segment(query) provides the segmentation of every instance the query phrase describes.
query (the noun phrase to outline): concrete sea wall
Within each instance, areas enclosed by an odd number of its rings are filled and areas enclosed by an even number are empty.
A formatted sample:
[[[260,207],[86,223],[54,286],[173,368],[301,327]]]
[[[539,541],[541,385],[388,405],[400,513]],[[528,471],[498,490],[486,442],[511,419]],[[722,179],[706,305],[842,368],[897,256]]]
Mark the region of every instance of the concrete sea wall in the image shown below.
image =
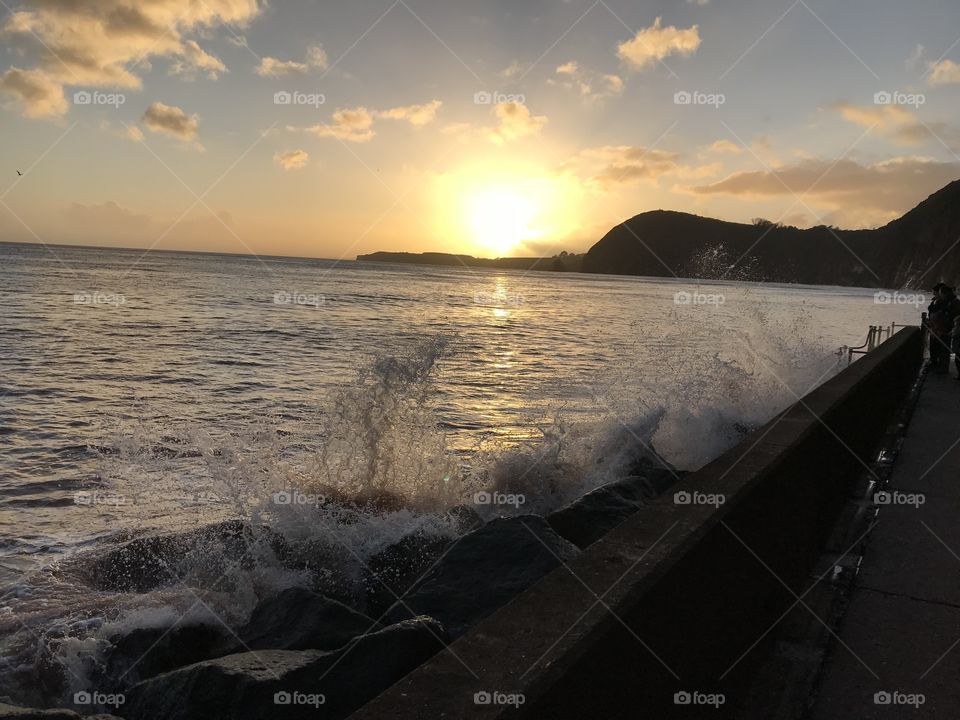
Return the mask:
[[[770,630],[791,607],[801,606],[812,569],[843,504],[913,382],[922,359],[921,329],[907,328],[746,437],[744,441],[680,483],[676,490],[702,502],[678,503],[672,493],[657,500],[472,629],[447,648],[351,716],[356,720],[481,717],[574,718],[731,717],[773,634]]]

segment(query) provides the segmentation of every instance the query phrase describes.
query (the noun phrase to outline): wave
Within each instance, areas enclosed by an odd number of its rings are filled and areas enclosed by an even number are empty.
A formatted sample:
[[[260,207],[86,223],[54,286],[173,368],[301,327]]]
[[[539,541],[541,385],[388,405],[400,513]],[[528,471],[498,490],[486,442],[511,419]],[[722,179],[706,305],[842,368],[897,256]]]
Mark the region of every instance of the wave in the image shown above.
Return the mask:
[[[203,596],[203,609],[196,622],[243,622],[259,599],[290,585],[307,584],[339,597],[362,592],[363,568],[382,551],[417,533],[453,537],[471,527],[459,521],[462,508],[483,520],[502,515],[551,512],[596,487],[625,476],[642,458],[659,458],[682,470],[696,470],[840,368],[835,352],[820,345],[802,312],[776,323],[760,308],[753,308],[738,336],[736,356],[705,347],[698,351],[637,332],[615,349],[618,359],[558,395],[586,399],[587,407],[556,407],[532,419],[533,437],[480,442],[470,452],[453,452],[448,435],[458,425],[443,418],[451,399],[442,385],[444,364],[465,340],[443,335],[416,340],[399,352],[374,358],[312,411],[309,421],[259,418],[229,432],[216,426],[157,427],[145,421],[118,421],[90,451],[98,456],[99,476],[84,500],[95,504],[99,492],[107,492],[112,503],[101,509],[125,527],[80,553],[26,575],[0,599],[0,663],[14,670],[0,674],[0,693],[35,704],[43,700],[33,688],[41,688],[47,700],[66,697],[103,675],[115,637],[134,628],[170,627]],[[217,533],[194,535],[167,558],[177,582],[108,577],[102,561],[125,542],[157,532],[188,531],[232,518],[243,522],[238,545]],[[525,497],[524,505],[474,504],[476,494],[491,491]],[[638,347],[658,347],[653,360]],[[702,322],[676,315],[675,323]],[[641,367],[631,358],[648,357]]]

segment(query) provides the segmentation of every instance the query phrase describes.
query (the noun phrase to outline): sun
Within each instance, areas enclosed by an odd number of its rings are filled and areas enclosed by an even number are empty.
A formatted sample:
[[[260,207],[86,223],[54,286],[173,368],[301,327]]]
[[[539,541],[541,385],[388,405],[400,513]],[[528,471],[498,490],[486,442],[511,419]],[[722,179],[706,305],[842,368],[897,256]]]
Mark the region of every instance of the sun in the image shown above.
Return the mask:
[[[479,190],[466,198],[466,221],[475,244],[501,256],[515,249],[526,240],[536,239],[539,234],[533,223],[541,211],[536,199],[508,187],[493,187]]]
[[[578,225],[577,218],[580,194],[574,181],[531,164],[478,162],[437,176],[434,198],[437,205],[434,214],[434,228],[459,252],[485,257],[504,257],[545,252],[542,248],[558,244]]]

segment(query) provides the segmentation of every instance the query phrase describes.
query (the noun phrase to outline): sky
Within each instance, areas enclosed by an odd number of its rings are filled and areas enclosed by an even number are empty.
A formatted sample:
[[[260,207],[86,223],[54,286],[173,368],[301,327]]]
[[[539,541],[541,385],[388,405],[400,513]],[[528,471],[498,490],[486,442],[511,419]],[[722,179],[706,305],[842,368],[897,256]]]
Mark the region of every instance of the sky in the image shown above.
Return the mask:
[[[489,257],[583,252],[613,226],[641,212],[667,208],[744,223],[758,217],[797,226],[878,227],[897,217],[960,175],[960,5],[954,0],[651,0],[357,0],[351,3],[286,0],[3,0],[0,4],[0,240],[339,258],[380,250],[460,252]]]

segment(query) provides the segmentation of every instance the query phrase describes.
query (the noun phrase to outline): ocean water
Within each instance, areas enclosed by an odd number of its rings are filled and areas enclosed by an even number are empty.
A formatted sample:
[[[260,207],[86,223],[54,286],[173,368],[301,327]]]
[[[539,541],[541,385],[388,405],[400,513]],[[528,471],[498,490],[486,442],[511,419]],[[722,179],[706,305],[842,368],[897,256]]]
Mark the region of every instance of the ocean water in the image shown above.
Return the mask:
[[[524,496],[523,506],[475,506],[479,513],[548,512],[619,473],[637,455],[654,451],[681,469],[695,469],[846,365],[837,349],[862,343],[869,324],[917,323],[920,306],[877,303],[873,290],[372,264],[310,260],[0,244],[0,697],[53,666],[61,668],[69,690],[83,687],[110,631],[118,627],[167,625],[189,610],[240,623],[259,596],[305,579],[263,558],[233,569],[228,589],[209,587],[198,572],[181,585],[138,593],[109,591],[79,570],[82,561],[121,538],[158,531],[181,531],[237,516],[297,540],[334,526],[343,552],[362,560],[420,526],[452,533],[437,513],[493,488]],[[369,500],[359,511],[350,500]]]

